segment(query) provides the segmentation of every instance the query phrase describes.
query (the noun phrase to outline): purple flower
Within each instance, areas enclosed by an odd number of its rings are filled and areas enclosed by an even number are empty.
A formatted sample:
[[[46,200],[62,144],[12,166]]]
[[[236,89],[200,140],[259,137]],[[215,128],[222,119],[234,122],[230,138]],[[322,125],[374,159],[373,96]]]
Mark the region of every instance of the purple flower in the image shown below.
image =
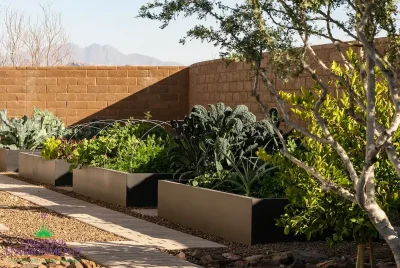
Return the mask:
[[[46,213],[41,213],[41,218],[44,220],[46,217]]]

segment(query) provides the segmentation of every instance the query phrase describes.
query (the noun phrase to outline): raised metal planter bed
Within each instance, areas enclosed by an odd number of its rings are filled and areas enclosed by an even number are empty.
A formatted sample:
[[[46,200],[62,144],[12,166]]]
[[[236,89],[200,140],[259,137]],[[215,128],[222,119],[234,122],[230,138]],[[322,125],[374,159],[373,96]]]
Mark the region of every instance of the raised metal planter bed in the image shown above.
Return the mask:
[[[225,239],[231,241],[249,245],[272,242],[281,242],[297,240],[302,240],[305,238],[289,235],[285,235],[283,228],[276,226],[276,219],[280,217],[284,212],[284,207],[288,204],[288,200],[283,198],[269,199],[263,199],[251,198],[233,194],[207,189],[195,187],[174,182],[164,181],[159,181],[158,202],[158,216],[187,227],[199,230]]]
[[[62,159],[50,160],[45,160],[39,155],[21,152],[19,156],[19,173],[22,177],[29,178],[35,181],[44,183],[48,183],[57,186],[72,186],[72,174],[69,170],[70,166],[68,162]]]
[[[0,148],[0,172],[18,172],[19,170],[19,153],[24,152],[34,154],[40,154],[40,150],[12,150],[8,149]]]
[[[157,206],[158,181],[172,179],[173,175],[168,173],[128,173],[96,167],[87,166],[82,168],[73,170],[73,188],[74,192],[106,202],[119,205],[126,207],[131,206],[140,207]]]

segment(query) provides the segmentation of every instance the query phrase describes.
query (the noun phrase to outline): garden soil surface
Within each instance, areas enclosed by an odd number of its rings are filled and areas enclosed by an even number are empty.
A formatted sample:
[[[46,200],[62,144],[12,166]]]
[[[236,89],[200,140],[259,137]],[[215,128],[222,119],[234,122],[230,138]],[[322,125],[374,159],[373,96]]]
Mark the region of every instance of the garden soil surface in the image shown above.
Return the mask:
[[[263,245],[248,246],[224,240],[223,238],[218,237],[196,230],[184,227],[177,224],[158,217],[154,217],[145,215],[132,211],[133,207],[126,208],[118,205],[111,204],[80,195],[70,191],[61,189],[49,184],[38,183],[30,179],[24,178],[15,173],[2,173],[2,174],[36,185],[94,204],[104,207],[163,226],[196,236],[216,242],[225,245],[225,248],[209,249],[192,249],[181,251],[165,251],[170,254],[205,267],[273,267],[310,268],[314,267],[327,268],[339,268],[354,267],[354,262],[356,254],[356,245],[352,242],[345,242],[329,247],[324,241],[318,242],[271,243]],[[384,242],[374,242],[374,255],[376,259],[377,267],[386,268],[395,267],[390,250]],[[300,260],[306,258],[311,258],[311,263]],[[366,261],[369,261],[367,247],[366,254]],[[317,266],[316,260],[322,261]],[[294,260],[294,263],[288,264]]]

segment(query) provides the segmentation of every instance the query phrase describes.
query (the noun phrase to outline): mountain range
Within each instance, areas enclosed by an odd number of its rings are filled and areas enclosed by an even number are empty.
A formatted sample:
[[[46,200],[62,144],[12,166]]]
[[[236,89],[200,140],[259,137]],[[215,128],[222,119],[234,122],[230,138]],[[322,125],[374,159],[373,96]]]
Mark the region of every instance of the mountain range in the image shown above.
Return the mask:
[[[146,65],[169,66],[180,66],[184,64],[182,64],[175,62],[170,62],[162,61],[156,58],[136,53],[128,54],[124,54],[114,47],[109,45],[104,45],[94,44],[82,48],[75,44],[70,44],[72,52],[71,65],[117,65],[121,66],[132,65]]]

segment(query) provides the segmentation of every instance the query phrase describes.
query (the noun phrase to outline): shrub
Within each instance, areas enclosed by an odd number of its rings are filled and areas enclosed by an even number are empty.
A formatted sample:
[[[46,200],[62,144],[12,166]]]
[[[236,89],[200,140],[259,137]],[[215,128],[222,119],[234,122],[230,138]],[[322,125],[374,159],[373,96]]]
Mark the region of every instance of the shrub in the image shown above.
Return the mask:
[[[286,213],[279,221],[279,225],[285,227],[285,233],[305,234],[308,238],[321,233],[325,230],[333,228],[334,234],[328,238],[329,243],[338,242],[352,236],[358,244],[366,244],[371,237],[376,237],[377,232],[365,212],[356,204],[348,201],[337,195],[327,194],[316,179],[281,155],[277,154],[271,157],[261,149],[259,153],[260,157],[277,165],[284,167],[276,174],[281,181],[290,203],[286,208]],[[365,155],[365,140],[366,130],[364,125],[360,124],[347,114],[351,110],[349,96],[343,91],[340,96],[337,92],[329,94],[320,109],[321,117],[328,119],[327,125],[335,140],[347,151],[357,173],[362,174]],[[330,146],[317,141],[294,131],[288,145],[291,155],[309,165],[329,180],[346,189],[350,192],[354,192],[354,184],[351,180],[343,163],[334,149]],[[375,178],[377,202],[386,213],[396,211],[399,206],[399,198],[400,182],[393,167],[390,163],[385,154],[380,154],[375,163]],[[318,87],[315,92],[303,89],[301,94],[281,93],[282,98],[287,102],[293,105],[292,111],[302,120],[307,123],[308,129],[313,135],[322,136],[322,130],[313,115],[313,108],[318,96]],[[377,79],[376,111],[377,117],[383,125],[388,125],[387,111],[394,108],[387,105],[388,88],[386,84]],[[335,62],[332,66],[333,71],[344,72],[344,68],[339,67]],[[396,131],[393,140],[396,145],[399,141],[400,131]],[[358,109],[352,112],[363,116],[362,110]],[[292,140],[300,138],[301,144],[297,144]],[[340,83],[335,84],[340,88]],[[361,97],[363,92],[358,92]],[[360,91],[364,89],[360,86]]]

